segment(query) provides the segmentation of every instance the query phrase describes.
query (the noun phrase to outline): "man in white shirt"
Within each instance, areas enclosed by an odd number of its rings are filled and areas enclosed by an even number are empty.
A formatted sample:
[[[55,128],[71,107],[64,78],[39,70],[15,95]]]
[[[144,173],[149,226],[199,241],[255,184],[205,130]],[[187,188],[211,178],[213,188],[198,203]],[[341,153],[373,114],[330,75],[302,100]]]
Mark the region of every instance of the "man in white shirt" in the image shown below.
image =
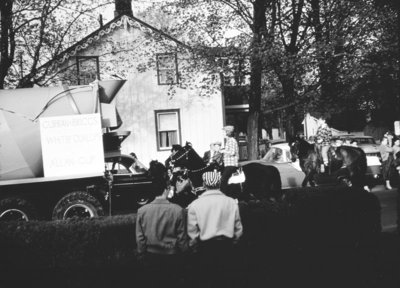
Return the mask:
[[[188,208],[187,231],[190,241],[189,245],[195,248],[198,252],[200,268],[205,273],[201,273],[201,277],[205,277],[208,279],[199,279],[205,281],[210,281],[213,283],[220,283],[219,287],[227,285],[229,281],[234,279],[229,270],[234,258],[234,251],[233,246],[243,234],[243,229],[239,213],[238,203],[233,199],[227,196],[219,190],[220,180],[220,174],[216,172],[207,172],[203,174],[203,183],[207,190],[197,199],[190,204]]]

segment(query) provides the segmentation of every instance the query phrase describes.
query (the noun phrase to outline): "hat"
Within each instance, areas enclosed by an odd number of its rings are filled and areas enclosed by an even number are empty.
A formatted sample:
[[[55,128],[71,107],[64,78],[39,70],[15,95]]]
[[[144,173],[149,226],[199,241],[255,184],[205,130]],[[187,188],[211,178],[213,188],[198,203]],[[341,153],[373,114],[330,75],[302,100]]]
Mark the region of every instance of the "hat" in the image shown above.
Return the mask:
[[[202,177],[204,185],[205,186],[209,188],[218,188],[220,184],[220,177],[221,179],[220,173],[216,172],[207,172],[203,173]]]
[[[234,126],[228,125],[229,126],[225,126],[224,125],[223,130],[231,132],[235,131],[234,130]]]
[[[216,141],[211,144],[213,145],[217,145],[222,146],[222,142],[220,141]]]

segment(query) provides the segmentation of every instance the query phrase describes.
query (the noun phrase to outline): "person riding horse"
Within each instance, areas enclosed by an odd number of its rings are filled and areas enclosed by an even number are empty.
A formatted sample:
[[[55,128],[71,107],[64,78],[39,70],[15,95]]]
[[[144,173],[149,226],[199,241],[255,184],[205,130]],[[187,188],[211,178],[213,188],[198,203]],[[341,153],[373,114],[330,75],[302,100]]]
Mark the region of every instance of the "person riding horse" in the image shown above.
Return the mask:
[[[328,178],[342,179],[350,186],[365,187],[366,183],[365,177],[367,165],[365,152],[361,148],[352,146],[336,146],[341,143],[330,144],[327,150],[328,162],[327,169],[325,173]],[[315,186],[315,181],[314,177],[321,172],[320,168],[323,160],[322,159],[317,145],[308,143],[303,137],[297,137],[295,141],[291,146],[291,151],[293,155],[297,155],[300,161],[300,166],[306,175],[301,186],[305,187],[309,182],[311,186]]]
[[[323,162],[321,166],[321,172],[323,172],[328,168],[329,160],[328,155],[331,143],[332,133],[331,128],[327,125],[325,116],[321,116],[318,120],[318,126],[316,134],[317,142],[318,143],[320,152]]]

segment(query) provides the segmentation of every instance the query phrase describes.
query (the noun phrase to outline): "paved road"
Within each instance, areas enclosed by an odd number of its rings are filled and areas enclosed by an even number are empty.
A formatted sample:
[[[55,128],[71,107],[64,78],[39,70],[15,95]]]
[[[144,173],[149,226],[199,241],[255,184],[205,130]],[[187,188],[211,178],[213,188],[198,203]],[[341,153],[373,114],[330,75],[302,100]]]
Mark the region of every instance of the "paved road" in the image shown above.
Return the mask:
[[[391,232],[396,230],[397,224],[396,225],[397,219],[397,201],[398,193],[397,189],[385,190],[384,185],[378,185],[373,188],[371,192],[375,194],[379,198],[381,206],[381,220],[382,228],[383,232]]]

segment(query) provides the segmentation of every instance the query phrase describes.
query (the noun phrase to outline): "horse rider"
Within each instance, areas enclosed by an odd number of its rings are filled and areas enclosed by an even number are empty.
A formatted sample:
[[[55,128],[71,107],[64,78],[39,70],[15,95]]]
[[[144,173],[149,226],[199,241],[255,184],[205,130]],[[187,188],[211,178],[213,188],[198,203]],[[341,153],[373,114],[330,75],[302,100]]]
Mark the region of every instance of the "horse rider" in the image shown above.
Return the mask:
[[[327,125],[325,117],[321,116],[318,120],[318,126],[316,134],[317,140],[317,142],[320,148],[320,153],[323,161],[323,165],[321,165],[321,172],[325,172],[327,169],[329,162],[328,152],[329,152],[331,142],[332,134],[331,128]]]
[[[220,150],[223,154],[223,158],[224,166],[223,172],[221,177],[221,181],[220,190],[226,194],[227,192],[228,181],[232,174],[236,172],[238,168],[239,156],[239,147],[237,142],[234,136],[234,126],[229,125],[222,128],[225,132],[224,138],[226,139],[225,148]]]

